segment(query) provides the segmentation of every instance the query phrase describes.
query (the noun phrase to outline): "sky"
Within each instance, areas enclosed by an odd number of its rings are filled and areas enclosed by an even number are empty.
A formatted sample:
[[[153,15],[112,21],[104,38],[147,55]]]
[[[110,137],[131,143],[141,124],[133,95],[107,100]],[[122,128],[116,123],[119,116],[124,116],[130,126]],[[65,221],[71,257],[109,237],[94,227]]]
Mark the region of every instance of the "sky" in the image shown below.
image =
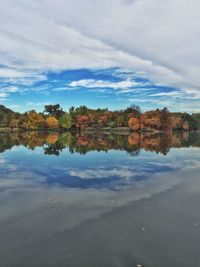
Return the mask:
[[[112,110],[121,109],[134,104],[139,105],[144,110],[167,107],[173,111],[200,112],[200,0],[111,0],[53,0],[0,0],[0,104],[21,112],[32,109],[42,111],[44,105],[59,103],[66,111],[71,106],[87,105],[92,108],[108,108]]]

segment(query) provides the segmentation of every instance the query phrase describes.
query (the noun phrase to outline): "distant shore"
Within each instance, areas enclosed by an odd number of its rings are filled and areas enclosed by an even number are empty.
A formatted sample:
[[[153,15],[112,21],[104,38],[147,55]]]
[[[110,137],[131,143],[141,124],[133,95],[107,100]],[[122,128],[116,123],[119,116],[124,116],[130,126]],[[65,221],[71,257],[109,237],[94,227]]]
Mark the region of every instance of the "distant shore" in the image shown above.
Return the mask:
[[[0,115],[1,119],[0,124],[0,132],[6,132],[37,131],[55,131],[64,132],[70,131],[73,133],[85,132],[90,133],[111,133],[128,134],[132,132],[142,133],[146,132],[151,133],[170,133],[173,131],[191,131],[200,130],[200,113],[189,114],[185,112],[171,112],[166,108],[146,111],[142,113],[138,106],[132,105],[122,110],[118,110],[112,111],[105,108],[92,109],[85,106],[81,106],[76,108],[72,106],[68,112],[62,109],[59,104],[54,105],[46,105],[43,112],[38,112],[34,110],[31,110],[24,113],[18,113],[11,110],[0,104]]]

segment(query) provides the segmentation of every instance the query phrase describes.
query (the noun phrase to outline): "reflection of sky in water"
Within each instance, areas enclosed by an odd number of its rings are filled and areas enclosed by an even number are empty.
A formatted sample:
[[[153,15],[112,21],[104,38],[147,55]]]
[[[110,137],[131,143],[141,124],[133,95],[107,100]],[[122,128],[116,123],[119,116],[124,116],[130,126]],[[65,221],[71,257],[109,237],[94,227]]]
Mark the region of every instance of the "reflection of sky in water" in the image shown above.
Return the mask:
[[[148,233],[152,232],[152,240],[157,240],[158,232],[163,238],[163,221],[159,226],[161,211],[165,215],[166,201],[160,202],[159,197],[167,194],[185,186],[189,195],[186,204],[196,191],[198,196],[200,186],[198,181],[200,150],[195,148],[171,149],[167,156],[143,151],[136,157],[129,156],[127,152],[111,150],[107,153],[101,152],[91,152],[85,155],[71,154],[65,149],[59,156],[44,155],[41,147],[32,151],[20,146],[0,154],[0,227],[1,244],[0,261],[4,260],[6,266],[31,266],[43,266],[42,262],[46,262],[50,255],[54,265],[46,264],[44,266],[60,266],[59,261],[67,262],[65,266],[82,266],[82,260],[89,261],[90,255],[82,259],[79,254],[76,258],[81,260],[79,264],[69,265],[67,255],[72,247],[73,254],[82,251],[86,246],[91,252],[96,243],[96,234],[89,244],[79,245],[79,238],[85,233],[90,234],[90,225],[89,231],[84,228],[90,221],[94,222],[94,230],[96,223],[107,214],[110,219],[113,212],[121,210],[120,218],[111,220],[111,228],[119,226],[118,221],[122,226],[116,229],[118,234],[107,239],[112,230],[106,230],[110,222],[106,220],[105,228],[95,230],[100,236],[105,235],[106,250],[112,252],[120,233],[127,233],[123,228],[123,222],[128,222],[132,215],[132,222],[136,224],[129,226],[127,239],[117,242],[120,251],[112,255],[104,255],[107,261],[111,258],[121,257],[121,244],[129,244],[131,249],[134,240],[137,248],[143,239],[143,234],[147,235],[146,239],[148,242]],[[141,210],[145,212],[144,205],[154,200],[154,204],[146,212],[145,222],[139,215]],[[180,204],[176,205],[176,197],[169,206],[168,214],[175,205],[175,215],[180,209]],[[129,205],[135,205],[139,203],[139,209],[131,209],[125,216],[123,212]],[[176,235],[172,231],[169,245],[170,249],[173,239]],[[152,225],[159,225],[157,232],[152,231]],[[161,207],[151,215],[155,205]],[[176,227],[180,230],[180,222],[177,220]],[[141,228],[147,226],[148,230],[143,232]],[[193,203],[187,208],[190,213]],[[136,233],[132,239],[132,230]],[[174,226],[174,219],[169,227]],[[165,224],[168,228],[168,217]],[[80,226],[80,232],[75,232]],[[181,228],[184,234],[186,228]],[[84,235],[83,240],[89,240]],[[92,264],[86,264],[83,266],[92,266]],[[197,215],[195,209],[193,217]],[[96,245],[99,249],[98,239]],[[128,251],[125,247],[122,251]],[[7,261],[13,264],[7,265]],[[167,238],[170,233],[166,232]],[[166,240],[165,236],[161,243]],[[12,257],[9,256],[12,251]],[[35,261],[39,263],[34,265]],[[128,266],[123,264],[119,266]],[[62,240],[63,236],[67,237]],[[142,258],[144,253],[142,250]],[[25,255],[22,259],[21,255]]]
[[[0,154],[0,230],[1,242],[0,261],[2,266],[62,266],[61,261],[67,266],[104,266],[106,262],[119,260],[118,266],[136,266],[135,259],[147,266],[175,266],[171,264],[162,264],[166,257],[173,263],[181,262],[178,266],[190,266],[182,264],[184,256],[187,261],[189,251],[191,256],[186,263],[196,260],[194,250],[198,250],[199,244],[199,227],[194,225],[200,221],[199,206],[199,197],[200,187],[199,176],[200,148],[177,148],[171,149],[167,156],[143,151],[137,157],[132,157],[125,151],[111,150],[107,153],[103,152],[90,152],[85,155],[71,154],[65,149],[59,156],[45,155],[42,148],[37,148],[33,151],[20,146]],[[96,260],[97,264],[92,264],[91,252]],[[132,255],[130,265],[127,265],[127,258]],[[170,251],[177,251],[172,255]],[[108,263],[107,266],[116,266]]]
[[[1,190],[5,187],[10,187],[18,185],[23,185],[25,186],[30,184],[40,186],[58,186],[72,188],[94,188],[98,189],[121,190],[129,188],[137,183],[144,182],[151,178],[155,174],[160,173],[173,172],[185,168],[198,165],[199,155],[199,149],[189,148],[171,149],[170,153],[166,156],[154,153],[142,151],[138,156],[132,157],[126,152],[111,150],[107,153],[103,152],[91,152],[85,155],[75,154],[70,154],[67,150],[63,150],[59,156],[54,156],[44,155],[42,148],[38,148],[32,151],[21,146],[19,147],[14,147],[11,151],[7,151],[0,155],[0,184]]]

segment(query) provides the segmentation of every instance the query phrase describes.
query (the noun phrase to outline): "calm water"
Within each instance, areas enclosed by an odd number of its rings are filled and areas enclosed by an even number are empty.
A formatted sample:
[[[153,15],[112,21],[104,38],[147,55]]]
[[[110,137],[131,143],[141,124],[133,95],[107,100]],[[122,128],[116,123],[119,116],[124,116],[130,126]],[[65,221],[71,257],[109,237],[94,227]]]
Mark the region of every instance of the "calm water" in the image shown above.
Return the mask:
[[[129,136],[109,135],[79,135],[67,133],[62,134],[54,133],[23,132],[25,133],[0,134],[0,267],[7,267],[133,267],[139,264],[145,267],[195,267],[200,266],[200,160],[200,133],[176,133],[172,135],[133,134]]]

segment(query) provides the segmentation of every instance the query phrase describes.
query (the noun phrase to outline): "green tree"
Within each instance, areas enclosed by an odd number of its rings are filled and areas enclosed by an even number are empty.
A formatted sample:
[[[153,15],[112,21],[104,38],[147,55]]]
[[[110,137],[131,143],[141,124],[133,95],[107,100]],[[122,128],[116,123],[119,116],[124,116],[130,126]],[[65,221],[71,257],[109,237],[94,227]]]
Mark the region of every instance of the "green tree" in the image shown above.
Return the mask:
[[[67,129],[71,129],[73,124],[73,121],[71,116],[67,114],[63,115],[63,116],[59,118],[59,123],[60,127]]]
[[[198,114],[192,114],[189,119],[188,122],[189,122],[189,126],[191,130],[199,130],[200,128],[200,114],[196,113]]]
[[[62,108],[61,109],[59,104],[55,104],[57,105],[45,105],[44,114],[45,112],[48,116],[52,116],[58,118],[60,118],[63,114],[64,116],[64,112]]]
[[[75,108],[76,107],[72,106],[69,108],[69,113],[72,114],[74,112]]]
[[[126,121],[122,115],[121,115],[117,117],[117,121],[116,122],[118,127],[121,127],[125,125]]]
[[[89,110],[85,105],[83,105],[79,107],[74,110],[74,112],[78,115],[88,115],[86,114],[90,111]]]
[[[132,105],[125,109],[124,112],[125,113],[131,113],[135,116],[139,116],[141,112],[141,111],[140,107],[134,104],[132,104]]]

